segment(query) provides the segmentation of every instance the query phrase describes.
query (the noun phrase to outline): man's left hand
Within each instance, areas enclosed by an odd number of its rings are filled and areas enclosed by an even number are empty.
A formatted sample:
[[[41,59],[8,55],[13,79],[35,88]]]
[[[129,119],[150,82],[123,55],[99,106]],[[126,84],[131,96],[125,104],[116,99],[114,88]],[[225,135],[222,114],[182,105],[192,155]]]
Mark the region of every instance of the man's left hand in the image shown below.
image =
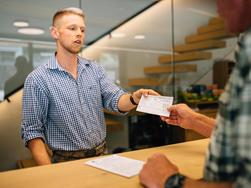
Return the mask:
[[[166,181],[171,175],[178,173],[178,168],[167,159],[165,155],[161,154],[154,154],[152,157],[148,158],[147,162],[144,165],[139,175],[140,182],[145,186],[151,188],[163,188]]]

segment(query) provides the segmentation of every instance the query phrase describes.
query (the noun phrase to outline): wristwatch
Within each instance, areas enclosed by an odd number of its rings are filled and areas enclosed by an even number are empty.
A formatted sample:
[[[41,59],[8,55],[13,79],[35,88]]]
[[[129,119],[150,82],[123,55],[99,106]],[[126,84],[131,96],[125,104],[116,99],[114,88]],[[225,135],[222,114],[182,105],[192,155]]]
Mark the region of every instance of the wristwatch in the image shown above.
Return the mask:
[[[187,178],[179,173],[175,173],[177,174],[174,174],[167,179],[165,183],[165,188],[182,188],[184,184],[185,178]]]
[[[132,94],[130,96],[130,102],[134,105],[138,105],[134,100]]]

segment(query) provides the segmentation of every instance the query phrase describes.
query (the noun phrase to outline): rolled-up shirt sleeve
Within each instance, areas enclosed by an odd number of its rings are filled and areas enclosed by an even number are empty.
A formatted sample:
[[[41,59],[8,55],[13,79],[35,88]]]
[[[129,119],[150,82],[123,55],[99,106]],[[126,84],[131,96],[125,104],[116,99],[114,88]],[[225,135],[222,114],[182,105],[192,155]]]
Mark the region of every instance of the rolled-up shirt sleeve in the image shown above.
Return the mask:
[[[43,89],[39,87],[39,83],[38,85],[33,78],[28,76],[27,78],[24,86],[22,106],[22,113],[21,134],[22,138],[24,141],[26,147],[27,145],[29,140],[31,140],[35,138],[42,138],[44,142],[45,140],[44,130],[45,128],[46,120],[48,108],[48,98],[46,94],[43,90]]]
[[[120,97],[126,93],[128,93],[125,91],[110,80],[106,74],[106,73],[103,67],[101,67],[100,65],[98,75],[99,73],[99,79],[103,101],[103,106],[107,109],[113,111],[115,111],[121,114],[128,114],[126,113],[121,113],[118,108],[118,104]]]

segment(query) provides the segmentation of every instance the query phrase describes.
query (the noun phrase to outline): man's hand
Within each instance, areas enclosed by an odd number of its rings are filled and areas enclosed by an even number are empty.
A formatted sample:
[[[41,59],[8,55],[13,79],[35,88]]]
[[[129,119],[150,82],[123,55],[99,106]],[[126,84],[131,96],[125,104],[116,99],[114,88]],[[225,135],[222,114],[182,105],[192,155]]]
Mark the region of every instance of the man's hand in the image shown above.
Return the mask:
[[[178,104],[172,106],[168,109],[170,112],[170,117],[165,117],[161,116],[161,119],[167,123],[172,125],[176,125],[181,127],[185,129],[190,129],[206,137],[210,137],[210,136],[215,125],[216,124],[215,119],[206,116],[198,113],[194,111],[185,104]]]
[[[154,154],[152,157],[148,158],[147,162],[144,165],[139,175],[140,182],[145,186],[151,188],[163,188],[166,180],[172,175],[176,173],[178,173],[178,168],[173,164],[162,154]]]
[[[140,89],[130,94],[131,93],[127,93],[121,96],[118,103],[118,109],[122,112],[127,112],[131,110],[136,107],[139,102],[142,95],[146,96],[151,95],[160,95],[155,91],[151,89]]]
[[[140,100],[142,95],[146,96],[151,95],[155,95],[159,96],[160,94],[155,91],[151,89],[140,89],[138,90],[134,92],[133,92],[132,96],[135,102],[136,103],[138,104]]]
[[[191,125],[193,124],[193,121],[197,115],[197,113],[195,112],[185,104],[177,104],[172,106],[168,109],[170,112],[170,117],[163,117],[162,115],[161,119],[164,121],[166,121],[166,123],[179,126],[186,129],[191,129]]]

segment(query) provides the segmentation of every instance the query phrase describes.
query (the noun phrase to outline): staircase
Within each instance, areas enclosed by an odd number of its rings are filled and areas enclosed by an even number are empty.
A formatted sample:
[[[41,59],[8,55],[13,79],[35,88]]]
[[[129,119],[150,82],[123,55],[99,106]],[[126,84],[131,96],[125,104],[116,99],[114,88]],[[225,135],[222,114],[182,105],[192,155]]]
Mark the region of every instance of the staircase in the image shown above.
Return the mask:
[[[143,71],[146,77],[132,78],[128,80],[128,86],[133,87],[157,87],[165,85],[172,85],[172,76],[173,66],[171,65],[173,57],[175,63],[175,69],[176,75],[180,74],[191,73],[197,73],[199,64],[193,64],[197,61],[206,60],[213,60],[213,53],[207,50],[214,49],[220,49],[226,47],[226,43],[223,39],[233,37],[235,36],[227,32],[225,27],[224,22],[221,18],[214,18],[208,21],[208,25],[202,26],[197,29],[197,33],[189,36],[185,37],[185,44],[176,45],[174,49],[175,53],[174,56],[170,55],[163,55],[158,58],[158,66],[152,66],[144,67]],[[114,119],[118,114],[110,113],[112,112],[105,111],[106,118],[106,122],[108,130],[117,131],[123,129],[122,123],[116,119]],[[177,84],[182,78],[176,76],[175,81]]]
[[[235,36],[227,32],[223,19],[216,17],[209,20],[208,25],[199,27],[196,34],[185,37],[185,44],[177,45],[174,48],[175,53],[174,58],[170,55],[164,55],[159,57],[158,62],[158,66],[145,67],[143,71],[146,77],[140,78],[132,78],[128,80],[128,86],[148,87],[166,85],[170,83],[170,79],[163,79],[163,75],[168,77],[173,70],[171,63],[173,58],[175,63],[175,72],[179,74],[180,73],[191,73],[197,71],[197,64],[192,64],[192,62],[203,60],[208,60],[212,59],[212,53],[204,50],[226,48],[226,42],[220,39],[229,38]]]

